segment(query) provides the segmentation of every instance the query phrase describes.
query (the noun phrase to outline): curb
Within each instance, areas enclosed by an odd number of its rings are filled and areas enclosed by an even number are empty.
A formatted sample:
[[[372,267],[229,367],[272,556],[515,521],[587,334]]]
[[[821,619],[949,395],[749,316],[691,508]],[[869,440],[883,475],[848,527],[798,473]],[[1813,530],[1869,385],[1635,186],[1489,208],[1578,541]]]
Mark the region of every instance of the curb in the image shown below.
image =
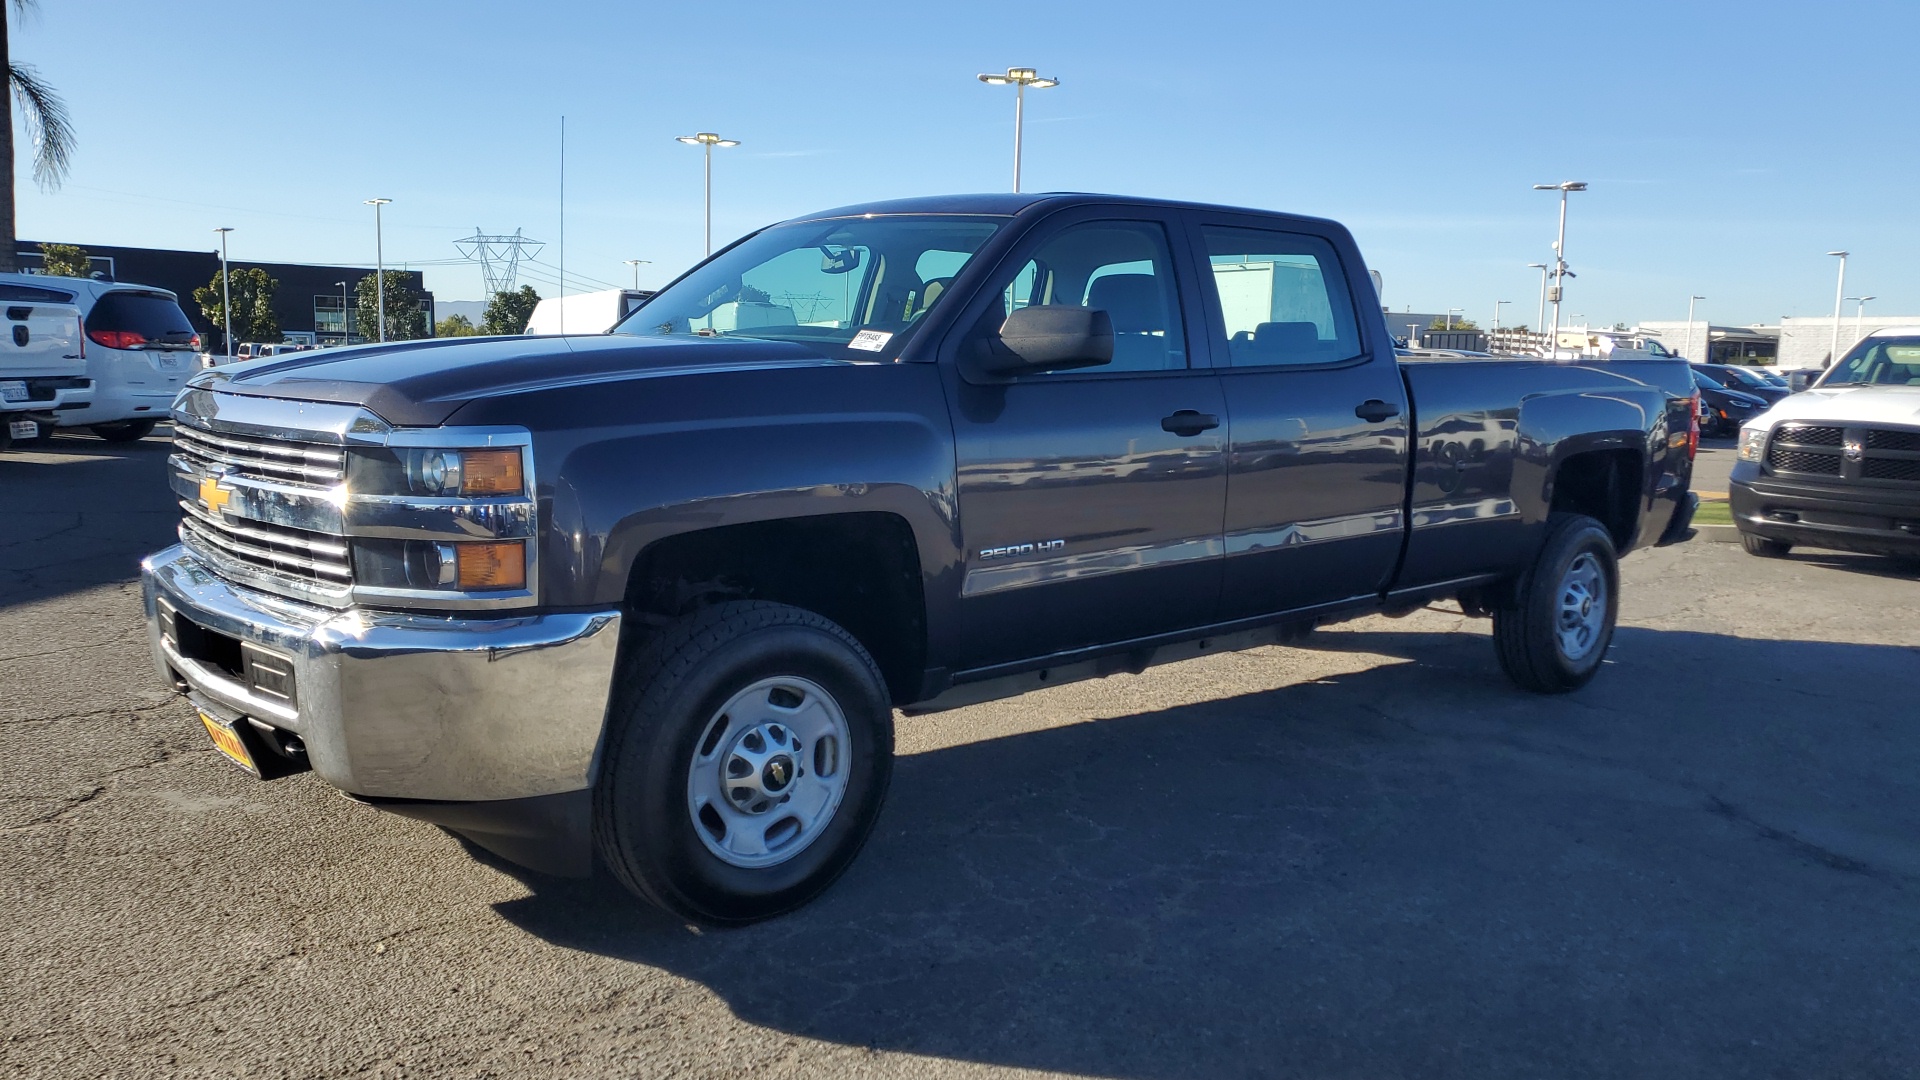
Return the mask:
[[[1741,538],[1737,526],[1731,525],[1709,524],[1696,524],[1692,526],[1696,531],[1698,538],[1704,541],[1726,543],[1739,543]]]

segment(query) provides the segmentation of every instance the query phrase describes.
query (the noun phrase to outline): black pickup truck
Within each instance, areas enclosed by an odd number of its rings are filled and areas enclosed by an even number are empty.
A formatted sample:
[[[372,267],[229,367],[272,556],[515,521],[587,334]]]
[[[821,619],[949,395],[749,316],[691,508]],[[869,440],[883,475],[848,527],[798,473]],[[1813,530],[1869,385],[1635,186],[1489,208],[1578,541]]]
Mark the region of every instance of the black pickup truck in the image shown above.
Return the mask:
[[[1595,676],[1614,630],[1621,553],[1690,536],[1696,407],[1682,362],[1399,361],[1353,238],[1333,221],[1203,205],[1059,194],[948,197],[850,206],[767,227],[697,265],[606,334],[423,341],[277,357],[201,373],[177,401],[170,479],[183,513],[179,543],[144,563],[145,601],[160,675],[192,699],[217,747],[263,778],[307,768],[361,801],[441,824],[533,869],[581,874],[599,863],[640,896],[697,921],[740,923],[790,910],[825,889],[862,847],[889,783],[894,709],[921,712],[1293,637],[1325,622],[1450,600],[1491,619],[1500,668],[1526,690],[1568,692]]]

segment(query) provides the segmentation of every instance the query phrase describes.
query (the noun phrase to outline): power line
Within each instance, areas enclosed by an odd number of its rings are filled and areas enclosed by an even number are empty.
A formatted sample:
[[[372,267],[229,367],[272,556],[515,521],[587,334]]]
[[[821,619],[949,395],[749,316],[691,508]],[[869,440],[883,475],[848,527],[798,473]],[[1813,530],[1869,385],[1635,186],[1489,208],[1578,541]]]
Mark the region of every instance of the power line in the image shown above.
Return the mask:
[[[476,226],[474,235],[454,242],[457,249],[467,261],[477,261],[489,296],[513,291],[521,259],[532,260],[533,254],[545,246],[543,242],[524,237],[520,228],[511,236],[482,234]]]

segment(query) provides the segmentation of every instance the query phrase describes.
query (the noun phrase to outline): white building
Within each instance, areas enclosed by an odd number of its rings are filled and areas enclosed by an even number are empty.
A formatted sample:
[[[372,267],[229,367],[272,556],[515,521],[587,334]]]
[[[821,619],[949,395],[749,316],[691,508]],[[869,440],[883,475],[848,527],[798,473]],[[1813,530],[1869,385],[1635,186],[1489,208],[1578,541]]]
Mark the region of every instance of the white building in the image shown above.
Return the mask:
[[[1756,325],[1743,327],[1711,324],[1697,319],[1691,326],[1683,320],[1642,322],[1637,329],[1656,332],[1665,348],[1694,362],[1758,365],[1775,365],[1781,332],[1779,327]]]
[[[1782,369],[1803,368],[1820,369],[1825,367],[1830,358],[1833,338],[1834,319],[1830,316],[1783,318],[1780,326],[1779,365]],[[1887,327],[1920,325],[1920,316],[1870,316],[1858,321],[1854,316],[1843,315],[1839,322],[1839,355],[1844,356],[1854,344],[1869,334]]]

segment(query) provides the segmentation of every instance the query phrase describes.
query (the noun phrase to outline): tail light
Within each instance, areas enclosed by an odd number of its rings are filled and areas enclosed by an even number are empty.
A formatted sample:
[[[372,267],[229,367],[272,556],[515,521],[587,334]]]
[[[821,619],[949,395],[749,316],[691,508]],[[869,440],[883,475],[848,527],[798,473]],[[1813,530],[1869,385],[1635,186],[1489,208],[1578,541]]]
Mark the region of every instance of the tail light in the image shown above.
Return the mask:
[[[1689,461],[1696,460],[1700,437],[1700,396],[1697,390],[1689,399],[1689,420],[1688,451]]]
[[[201,337],[196,333],[191,338],[189,344],[190,348],[197,350],[201,348]]]
[[[84,318],[77,318],[77,323],[79,350],[79,358],[83,360],[86,359],[86,343],[87,337],[84,325]]]
[[[131,349],[148,343],[148,339],[137,331],[125,330],[91,330],[85,335],[101,346],[118,349]]]

